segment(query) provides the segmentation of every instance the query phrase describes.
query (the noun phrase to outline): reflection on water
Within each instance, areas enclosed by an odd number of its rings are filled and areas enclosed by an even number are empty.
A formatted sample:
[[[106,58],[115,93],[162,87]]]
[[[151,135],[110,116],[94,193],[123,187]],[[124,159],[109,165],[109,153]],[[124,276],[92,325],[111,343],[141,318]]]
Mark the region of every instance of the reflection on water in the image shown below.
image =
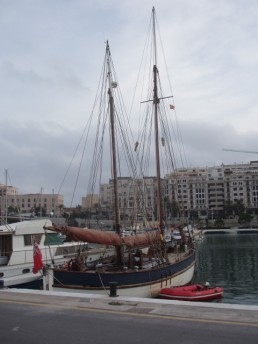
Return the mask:
[[[251,304],[258,305],[258,234],[209,234],[204,236],[203,242],[197,245],[197,258],[194,282],[203,283],[208,280],[212,286],[219,286],[224,288],[224,298],[219,302],[238,304]]]

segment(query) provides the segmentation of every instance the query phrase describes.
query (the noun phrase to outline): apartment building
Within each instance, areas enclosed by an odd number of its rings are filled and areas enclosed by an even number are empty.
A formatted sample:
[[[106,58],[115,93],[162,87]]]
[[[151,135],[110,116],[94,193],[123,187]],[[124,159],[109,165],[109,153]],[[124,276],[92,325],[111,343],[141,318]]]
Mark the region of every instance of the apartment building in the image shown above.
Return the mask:
[[[162,187],[164,190],[164,208],[167,220],[171,220],[175,217],[184,217],[190,219],[200,218],[213,220],[224,216],[224,206],[229,203],[233,204],[238,201],[242,201],[244,205],[249,211],[254,212],[258,211],[258,161],[251,161],[250,163],[242,164],[235,164],[216,166],[201,168],[193,168],[181,169],[166,175],[162,181]],[[155,221],[157,218],[156,207],[157,209],[157,181],[156,177],[146,177],[142,179],[134,179],[130,177],[120,177],[118,180],[118,197],[120,216],[121,220],[142,219],[146,219],[146,213],[148,221]],[[64,196],[57,194],[32,194],[20,195],[18,188],[11,186],[0,184],[0,208],[1,214],[6,214],[6,211],[9,207],[18,208],[21,213],[33,213],[34,210],[39,208],[47,214],[53,213],[57,215],[61,215],[64,204]],[[100,205],[99,209],[102,216],[110,219],[113,218],[113,210],[114,198],[113,194],[114,182],[111,178],[108,184],[101,184],[100,195],[92,194],[82,198],[82,207],[87,210],[92,207],[96,209]],[[172,207],[175,211],[170,211]]]
[[[252,209],[253,210],[258,209],[258,161],[252,161],[248,164],[236,165],[225,165],[224,168],[225,197],[225,200],[235,202],[238,200],[242,200],[246,208]]]
[[[165,176],[162,182],[164,189],[164,205],[166,217],[169,220],[178,217],[182,217],[190,219],[207,219],[211,220],[224,217],[224,206],[229,203],[233,204],[238,201],[242,201],[245,207],[250,211],[254,211],[258,210],[258,161],[251,161],[250,163],[242,164],[235,164],[215,166],[202,168],[194,168],[180,169]],[[145,214],[147,210],[149,220],[154,220],[158,217],[156,213],[157,191],[156,178],[150,177],[136,180],[127,177],[118,179],[118,191],[120,214],[121,219],[130,219],[137,211],[140,218],[142,212],[136,209],[144,209]],[[110,180],[108,184],[101,185],[101,208],[112,217],[113,193],[113,180]],[[174,211],[170,210],[174,207]]]
[[[1,215],[6,214],[6,209],[8,209],[9,199],[16,196],[19,192],[18,188],[12,186],[8,186],[5,184],[0,184],[0,213]]]
[[[6,195],[11,196],[17,195],[19,192],[18,188],[16,187],[11,186],[7,186],[4,184],[0,184],[0,197],[2,197]]]
[[[7,191],[7,196],[2,196],[0,206],[1,204],[1,214],[6,214],[6,209],[10,209],[10,207],[19,211],[19,213],[28,213],[35,214],[36,209],[42,214],[48,214],[59,215],[62,213],[62,209],[64,204],[64,196],[57,194],[28,194],[20,195],[20,194]],[[12,187],[6,186],[7,190]]]
[[[165,176],[165,195],[171,202],[176,201],[181,211],[181,216],[189,218],[203,218],[214,219],[224,216],[224,205],[227,203],[235,203],[241,200],[246,208],[253,211],[258,208],[258,161],[253,161],[246,164],[237,164],[225,165],[203,168],[180,169],[177,171]]]
[[[91,194],[84,197],[82,197],[82,202],[81,200],[82,208],[83,208],[87,210],[94,209],[98,209],[99,203],[99,195],[97,194]]]
[[[121,220],[139,219],[143,219],[143,213],[148,215],[149,220],[154,220],[156,216],[155,211],[156,207],[157,195],[157,188],[156,177],[146,177],[142,179],[134,179],[130,177],[119,177],[118,180],[118,197],[120,216]],[[114,185],[114,180],[110,179],[108,184],[102,184],[100,190],[100,205],[102,214],[111,218],[113,215],[112,210],[114,203],[114,197],[113,193]]]
[[[172,215],[172,217],[178,217],[193,218],[205,216],[207,215],[208,203],[208,174],[206,168],[193,168],[191,169],[179,169],[176,171],[165,176],[164,180],[165,188],[165,197],[169,200],[170,204],[174,203],[177,205],[176,210]]]

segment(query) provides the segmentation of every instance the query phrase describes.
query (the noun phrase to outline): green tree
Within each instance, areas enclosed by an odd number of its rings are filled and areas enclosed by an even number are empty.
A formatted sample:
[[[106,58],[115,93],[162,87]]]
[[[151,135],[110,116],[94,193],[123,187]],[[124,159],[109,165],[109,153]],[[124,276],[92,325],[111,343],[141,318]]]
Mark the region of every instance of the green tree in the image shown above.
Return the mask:
[[[238,222],[240,223],[238,224],[249,224],[251,221],[253,217],[254,216],[252,216],[249,214],[245,213],[241,213],[239,216]]]
[[[236,215],[241,216],[245,211],[246,210],[244,205],[243,200],[238,200],[234,203],[234,207],[235,213]]]
[[[214,227],[217,228],[224,228],[224,220],[222,219],[216,219],[214,223]]]

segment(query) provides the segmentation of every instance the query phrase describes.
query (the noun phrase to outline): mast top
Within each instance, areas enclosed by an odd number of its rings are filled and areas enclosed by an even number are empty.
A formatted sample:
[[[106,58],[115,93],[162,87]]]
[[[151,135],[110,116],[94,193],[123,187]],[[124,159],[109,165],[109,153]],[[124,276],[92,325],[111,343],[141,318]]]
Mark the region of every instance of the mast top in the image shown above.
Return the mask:
[[[152,13],[152,26],[153,34],[153,38],[154,52],[153,50],[154,58],[154,66],[158,65],[157,64],[157,50],[156,39],[156,35],[155,18],[155,9],[153,6]]]
[[[109,45],[109,41],[108,40],[104,43],[106,43],[106,52],[109,52],[110,53]]]

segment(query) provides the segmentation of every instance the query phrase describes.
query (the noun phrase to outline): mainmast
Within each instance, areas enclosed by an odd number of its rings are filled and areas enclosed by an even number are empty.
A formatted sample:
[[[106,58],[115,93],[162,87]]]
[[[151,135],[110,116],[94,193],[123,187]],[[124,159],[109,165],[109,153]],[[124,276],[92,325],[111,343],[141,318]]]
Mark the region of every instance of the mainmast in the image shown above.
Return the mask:
[[[156,37],[155,20],[155,9],[153,6],[152,12],[153,32],[154,54],[153,77],[153,81],[154,85],[153,92],[154,115],[154,121],[155,141],[156,163],[157,186],[157,198],[158,210],[159,225],[162,235],[164,232],[164,214],[162,192],[161,180],[160,165],[159,139],[159,131],[158,114],[158,110],[160,99],[158,96],[157,78],[158,74],[157,63]]]
[[[115,124],[115,117],[114,104],[113,89],[118,85],[112,80],[112,76],[110,62],[111,56],[108,42],[107,41],[106,49],[107,63],[108,75],[109,89],[108,87],[109,105],[110,116],[111,142],[112,165],[113,172],[114,194],[114,228],[116,233],[120,235],[120,227],[119,204],[118,196],[117,173],[117,162],[116,151],[117,153],[116,147]],[[118,263],[120,265],[122,260],[121,247],[117,247],[117,251]]]

